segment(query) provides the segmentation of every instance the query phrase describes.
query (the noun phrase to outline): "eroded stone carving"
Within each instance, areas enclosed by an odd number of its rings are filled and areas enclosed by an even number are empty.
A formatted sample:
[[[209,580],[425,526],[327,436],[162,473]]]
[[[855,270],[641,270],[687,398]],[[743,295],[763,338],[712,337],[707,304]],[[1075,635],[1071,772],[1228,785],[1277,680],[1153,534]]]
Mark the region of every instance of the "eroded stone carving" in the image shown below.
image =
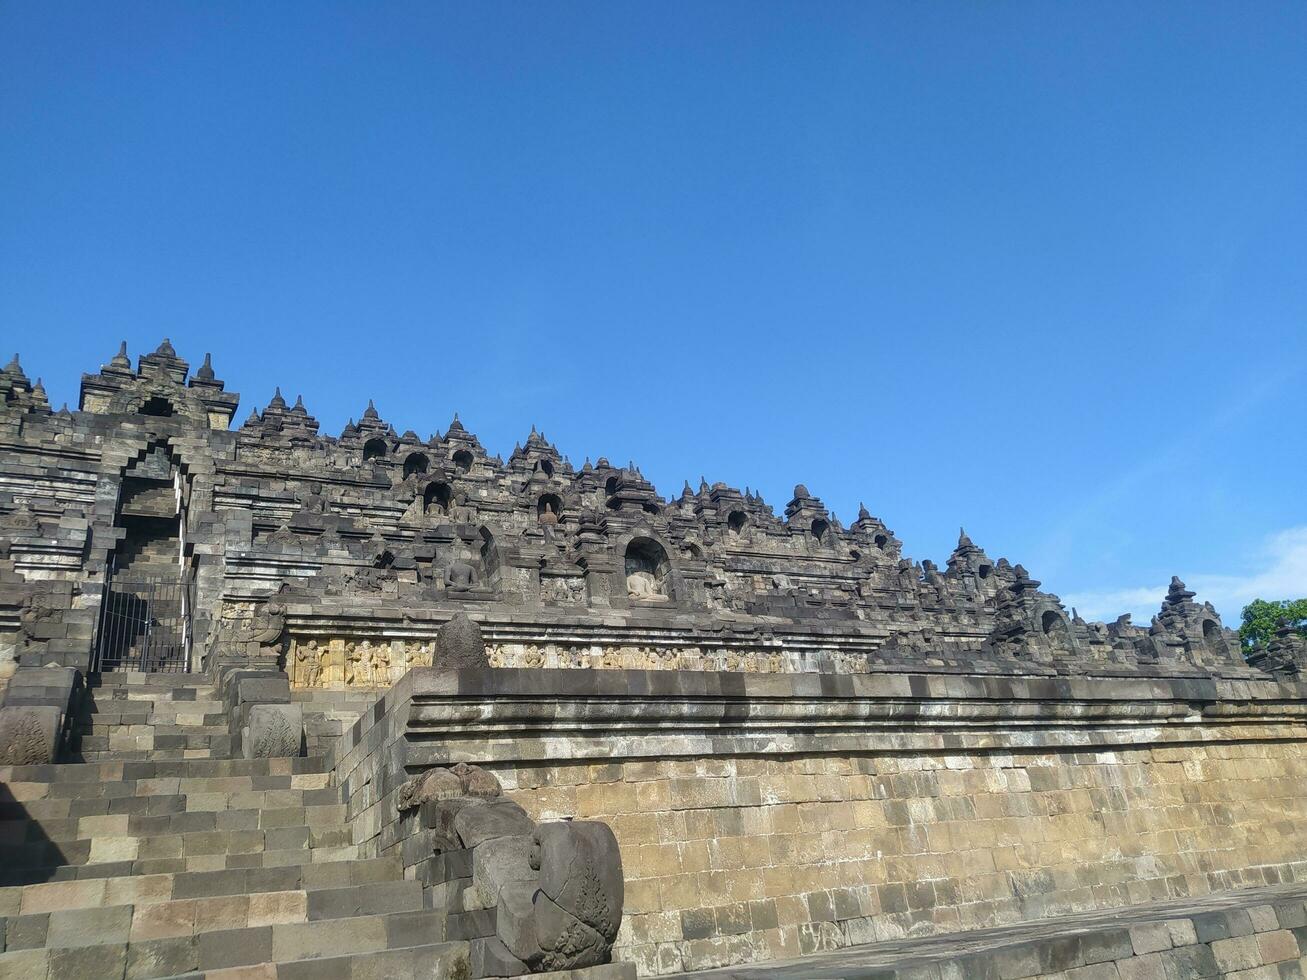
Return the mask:
[[[275,758],[298,757],[300,753],[303,729],[302,708],[299,704],[253,704],[248,709],[248,724],[243,740],[246,758]]]
[[[463,613],[459,613],[441,627],[437,634],[435,656],[433,666],[443,669],[484,668],[489,666],[484,639],[479,626]]]
[[[623,885],[620,855],[615,837],[605,824],[592,821],[544,823],[536,829],[529,861],[538,878],[506,882],[500,891],[497,918],[498,936],[510,953],[536,972],[578,969],[607,961],[620,924],[623,896]]]
[[[473,962],[480,965],[476,975],[503,976],[581,968],[607,962],[620,926],[624,893],[621,857],[615,837],[606,824],[590,821],[535,823],[519,804],[498,797],[498,781],[479,767],[461,764],[429,771],[404,783],[395,798],[401,813],[420,808],[421,824],[434,854],[463,853],[471,858],[472,879],[462,892],[460,907],[466,911],[494,909],[494,933],[474,938]],[[486,795],[470,795],[483,787]]]
[[[423,803],[466,796],[481,799],[491,799],[500,796],[502,790],[498,780],[493,774],[479,767],[463,763],[459,763],[449,768],[438,767],[429,770],[405,782],[396,792],[396,807],[401,812],[417,807]]]
[[[59,736],[60,712],[55,706],[7,706],[0,709],[0,765],[27,765],[48,764],[56,761]]]
[[[461,561],[454,561],[447,567],[444,577],[444,583],[447,589],[453,591],[466,591],[475,587],[477,583],[477,575],[476,570],[471,564]]]

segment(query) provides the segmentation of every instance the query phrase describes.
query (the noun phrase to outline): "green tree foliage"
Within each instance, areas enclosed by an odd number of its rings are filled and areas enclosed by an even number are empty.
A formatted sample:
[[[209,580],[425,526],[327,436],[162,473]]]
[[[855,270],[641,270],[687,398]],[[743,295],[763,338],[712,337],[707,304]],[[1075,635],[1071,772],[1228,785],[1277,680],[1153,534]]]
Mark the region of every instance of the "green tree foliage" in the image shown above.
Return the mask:
[[[1307,598],[1294,600],[1269,601],[1257,599],[1245,606],[1242,612],[1242,623],[1239,633],[1245,652],[1265,646],[1277,631],[1279,620],[1285,619],[1307,637]]]

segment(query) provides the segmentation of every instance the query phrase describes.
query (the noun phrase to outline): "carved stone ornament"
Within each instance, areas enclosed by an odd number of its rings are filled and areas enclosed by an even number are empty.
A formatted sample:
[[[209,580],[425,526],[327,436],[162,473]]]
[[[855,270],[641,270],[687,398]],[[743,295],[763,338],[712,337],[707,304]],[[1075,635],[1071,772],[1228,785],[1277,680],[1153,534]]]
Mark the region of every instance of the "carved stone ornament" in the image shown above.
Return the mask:
[[[397,810],[403,812],[417,807],[426,802],[462,797],[493,798],[500,796],[502,791],[497,778],[491,773],[479,767],[463,763],[459,763],[450,768],[436,767],[412,778],[399,787],[396,797]]]
[[[282,758],[299,756],[303,731],[302,708],[299,704],[255,704],[249,708],[249,722],[244,743],[246,756],[250,758]]]
[[[8,706],[0,709],[0,765],[35,765],[54,763],[56,759],[60,721],[59,708],[52,706]]]

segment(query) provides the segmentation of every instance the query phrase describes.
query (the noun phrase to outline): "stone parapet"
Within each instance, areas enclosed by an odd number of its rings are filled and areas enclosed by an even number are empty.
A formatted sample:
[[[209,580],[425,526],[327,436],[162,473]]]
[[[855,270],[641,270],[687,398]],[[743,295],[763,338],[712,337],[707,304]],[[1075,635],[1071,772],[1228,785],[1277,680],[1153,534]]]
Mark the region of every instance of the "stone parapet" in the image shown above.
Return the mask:
[[[614,953],[645,975],[794,956],[895,937],[999,926],[1047,916],[1307,878],[1307,853],[1297,830],[1307,819],[1307,694],[1299,684],[1210,678],[1042,678],[944,674],[770,675],[703,672],[536,670],[439,671],[415,668],[340,739],[336,763],[356,841],[367,853],[389,853],[409,839],[396,814],[395,791],[411,774],[462,761],[486,768],[534,820],[599,820],[614,829],[627,879],[625,915]]]

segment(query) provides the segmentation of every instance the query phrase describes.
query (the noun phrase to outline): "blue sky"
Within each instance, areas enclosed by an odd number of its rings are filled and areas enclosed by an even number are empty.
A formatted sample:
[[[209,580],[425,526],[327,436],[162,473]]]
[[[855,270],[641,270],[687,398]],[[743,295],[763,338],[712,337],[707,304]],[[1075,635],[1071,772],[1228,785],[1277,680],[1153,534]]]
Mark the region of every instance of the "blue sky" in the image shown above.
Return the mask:
[[[1170,574],[1185,576],[1233,622],[1249,593],[1307,594],[1307,453],[1307,5],[1299,3],[497,4],[167,4],[0,5],[0,333],[56,401],[76,404],[78,377],[107,360],[123,337],[136,355],[167,337],[197,365],[206,350],[248,414],[280,385],[335,433],[372,398],[399,430],[443,431],[455,410],[491,451],[507,454],[535,423],[578,465],[586,455],[636,460],[666,496],[700,476],[758,489],[778,510],[801,481],[847,521],[862,500],[898,533],[912,557],[944,559],[961,525],[994,556],[1006,555],[1092,615],[1152,611]]]

